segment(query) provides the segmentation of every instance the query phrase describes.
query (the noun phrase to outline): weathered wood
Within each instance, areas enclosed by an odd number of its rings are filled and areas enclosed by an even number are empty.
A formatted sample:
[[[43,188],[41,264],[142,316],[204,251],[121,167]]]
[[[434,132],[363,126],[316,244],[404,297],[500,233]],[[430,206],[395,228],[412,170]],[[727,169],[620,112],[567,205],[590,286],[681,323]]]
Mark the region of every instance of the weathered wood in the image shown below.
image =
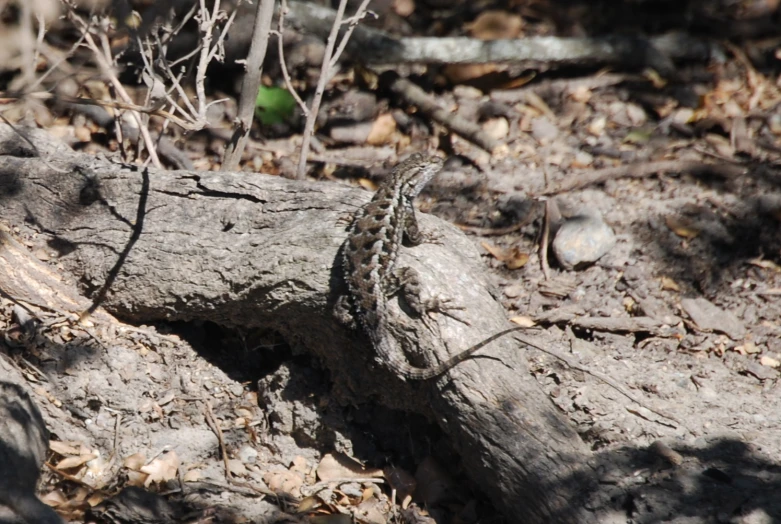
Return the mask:
[[[22,523],[63,524],[62,520],[54,511],[35,496],[35,491],[40,469],[46,457],[49,435],[39,410],[23,387],[18,384],[8,381],[8,374],[5,369],[6,363],[0,361],[0,473],[0,524]]]
[[[595,487],[587,448],[528,373],[522,349],[510,338],[497,341],[437,380],[406,384],[374,364],[370,341],[336,323],[330,308],[344,289],[337,253],[346,235],[346,218],[371,196],[367,192],[330,183],[298,182],[260,174],[147,170],[77,153],[49,141],[44,131],[26,131],[41,153],[42,158],[7,126],[0,126],[0,218],[11,223],[30,222],[49,237],[49,245],[60,253],[57,262],[77,278],[90,298],[103,296],[102,305],[114,315],[135,321],[203,319],[230,326],[273,327],[291,343],[317,355],[329,370],[345,402],[364,402],[368,396],[392,408],[414,410],[431,416],[451,438],[475,484],[482,487],[504,514],[532,523],[597,521],[583,506]],[[399,263],[417,268],[427,292],[447,297],[466,308],[458,313],[468,324],[441,315],[427,321],[438,333],[430,332],[422,321],[410,321],[397,302],[392,305],[397,337],[402,340],[412,363],[421,366],[441,360],[507,327],[503,309],[490,295],[474,245],[454,227],[432,216],[421,215],[421,228],[440,240],[404,250]]]

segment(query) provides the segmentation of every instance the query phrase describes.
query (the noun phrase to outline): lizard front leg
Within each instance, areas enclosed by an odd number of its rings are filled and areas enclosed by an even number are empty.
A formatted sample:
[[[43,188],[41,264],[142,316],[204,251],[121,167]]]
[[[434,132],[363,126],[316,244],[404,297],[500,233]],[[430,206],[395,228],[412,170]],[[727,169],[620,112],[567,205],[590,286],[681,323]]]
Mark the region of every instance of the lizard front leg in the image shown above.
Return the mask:
[[[417,246],[424,242],[440,244],[440,236],[433,233],[424,233],[420,230],[416,214],[415,208],[411,200],[406,199],[403,204],[405,208],[404,219],[404,236],[409,246]]]

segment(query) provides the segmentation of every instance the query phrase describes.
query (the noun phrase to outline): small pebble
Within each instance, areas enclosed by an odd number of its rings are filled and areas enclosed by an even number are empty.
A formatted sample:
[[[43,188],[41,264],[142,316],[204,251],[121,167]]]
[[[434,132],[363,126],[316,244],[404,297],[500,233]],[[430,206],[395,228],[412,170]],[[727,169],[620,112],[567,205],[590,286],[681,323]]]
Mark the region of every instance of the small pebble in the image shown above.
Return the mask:
[[[245,464],[254,464],[257,460],[258,455],[258,451],[252,447],[246,444],[240,448],[238,455],[240,461]]]
[[[560,264],[566,269],[571,270],[579,266],[593,263],[610,251],[615,245],[616,241],[615,234],[598,214],[582,214],[570,218],[560,227],[552,244],[553,252]]]

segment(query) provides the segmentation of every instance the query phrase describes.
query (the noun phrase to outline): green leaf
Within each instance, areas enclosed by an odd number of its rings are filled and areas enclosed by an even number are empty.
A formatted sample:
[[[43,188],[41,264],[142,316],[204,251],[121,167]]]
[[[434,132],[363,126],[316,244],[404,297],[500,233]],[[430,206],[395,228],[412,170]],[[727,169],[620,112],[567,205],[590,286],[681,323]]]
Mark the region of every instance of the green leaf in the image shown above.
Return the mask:
[[[284,122],[292,117],[296,102],[292,95],[285,88],[260,86],[255,105],[255,114],[265,126]]]

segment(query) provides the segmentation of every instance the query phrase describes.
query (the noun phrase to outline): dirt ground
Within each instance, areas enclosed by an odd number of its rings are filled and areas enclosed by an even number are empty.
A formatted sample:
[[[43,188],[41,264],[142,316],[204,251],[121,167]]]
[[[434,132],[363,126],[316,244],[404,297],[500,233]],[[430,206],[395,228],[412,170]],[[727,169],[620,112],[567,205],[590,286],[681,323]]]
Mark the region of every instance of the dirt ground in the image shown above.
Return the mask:
[[[781,523],[781,151],[780,92],[776,70],[759,70],[736,48],[723,61],[680,66],[678,80],[662,85],[648,73],[594,72],[543,76],[526,86],[486,93],[464,85],[437,94],[440,104],[482,124],[505,144],[493,156],[454,136],[439,152],[450,157],[444,170],[418,199],[419,208],[456,224],[473,239],[510,317],[524,317],[535,324],[528,332],[553,342],[584,367],[606,376],[669,417],[640,406],[603,381],[532,348],[528,352],[531,373],[593,450],[605,501],[617,523]],[[418,484],[412,500],[440,522],[515,522],[495,514],[480,487],[470,484],[445,436],[428,420],[375,405],[342,406],[319,362],[271,333],[228,329],[208,323],[133,326],[107,321],[84,328],[53,312],[41,312],[33,332],[22,329],[12,301],[0,297],[0,365],[12,379],[29,385],[57,442],[40,489],[41,497],[72,522],[114,521],[147,522],[304,522],[291,501],[298,499],[324,522],[346,522],[350,510],[359,512],[361,522],[385,522],[390,485],[399,487],[396,510],[401,511],[406,485]],[[595,263],[567,271],[549,253],[545,270],[539,254],[546,203],[566,217],[599,214],[616,235],[616,245]],[[57,268],[44,247],[46,235],[27,224],[0,224],[43,261]],[[126,486],[142,486],[151,477],[158,496],[129,490],[129,507],[110,497]],[[341,158],[385,158],[387,147],[341,150]],[[263,150],[291,151],[291,140],[265,140]],[[356,457],[375,470],[343,466],[344,456]],[[338,487],[314,478],[331,467]],[[133,515],[130,507],[156,508],[157,514]],[[342,183],[339,171],[321,183]],[[225,481],[227,469],[237,480]]]

